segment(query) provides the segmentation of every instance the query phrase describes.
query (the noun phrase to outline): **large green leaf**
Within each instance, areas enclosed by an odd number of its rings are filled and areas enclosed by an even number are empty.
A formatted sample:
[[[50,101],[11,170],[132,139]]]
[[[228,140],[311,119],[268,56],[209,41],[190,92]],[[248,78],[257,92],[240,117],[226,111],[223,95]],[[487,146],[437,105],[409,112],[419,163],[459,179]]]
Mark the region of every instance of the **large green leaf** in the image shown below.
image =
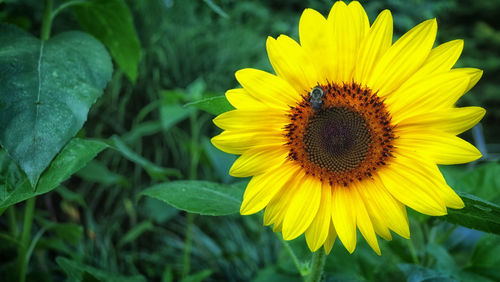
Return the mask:
[[[75,138],[68,143],[51,164],[41,177],[36,191],[33,190],[27,178],[24,176],[15,183],[0,180],[0,208],[7,207],[35,196],[49,192],[60,185],[60,183],[82,168],[85,164],[91,160],[100,152],[108,146],[103,142],[95,140],[87,140]]]
[[[448,215],[439,218],[454,223],[470,228],[493,233],[500,234],[500,206],[468,194],[459,192],[459,194],[466,206],[462,209],[448,209]]]
[[[141,46],[134,27],[131,13],[128,7],[123,0],[92,0],[80,5],[76,5],[73,9],[78,21],[84,30],[93,35],[104,43],[110,52],[117,64],[124,72],[132,82],[135,82],[137,75],[137,70],[141,55]]]
[[[80,130],[86,120],[89,109],[99,96],[111,77],[112,67],[110,57],[102,44],[88,34],[81,32],[66,32],[58,35],[47,41],[43,42],[22,30],[10,25],[0,23],[0,144],[19,165],[27,175],[31,185],[35,187],[40,176],[63,146]]]
[[[226,185],[205,181],[192,181],[185,180],[181,181],[174,181],[155,185],[141,192],[140,195],[144,195],[161,200],[179,209],[190,212],[205,215],[219,216],[238,213],[242,199],[243,190],[241,185]]]

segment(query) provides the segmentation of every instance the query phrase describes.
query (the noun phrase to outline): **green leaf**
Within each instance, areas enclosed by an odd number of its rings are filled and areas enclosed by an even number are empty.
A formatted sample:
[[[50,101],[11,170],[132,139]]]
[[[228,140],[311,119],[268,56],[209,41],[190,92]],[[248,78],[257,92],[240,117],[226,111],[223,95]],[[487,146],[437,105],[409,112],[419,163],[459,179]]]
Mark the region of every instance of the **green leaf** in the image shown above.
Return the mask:
[[[205,181],[191,181],[183,180],[164,183],[155,185],[141,192],[140,195],[143,195],[161,200],[173,206],[178,209],[203,215],[207,215],[218,216],[238,213],[242,200],[243,190],[241,186],[231,185],[232,186]]]
[[[297,282],[302,281],[298,276],[294,276],[289,274],[280,272],[277,268],[278,267],[269,266],[265,268],[258,271],[255,277],[252,281],[255,282],[264,282],[268,281],[283,282]]]
[[[201,282],[206,280],[212,273],[212,271],[208,269],[190,275],[181,280],[181,282]]]
[[[234,108],[228,101],[225,97],[226,96],[217,96],[215,97],[207,98],[196,101],[189,103],[188,103],[184,106],[193,106],[201,110],[205,111],[214,115],[218,115],[225,112],[232,110],[234,110]]]
[[[118,243],[118,247],[122,247],[122,246],[131,242],[135,240],[142,234],[145,232],[150,231],[154,229],[154,225],[149,221],[144,221],[135,226],[131,229],[120,239]]]
[[[500,274],[498,271],[498,267],[500,264],[500,236],[492,234],[485,234],[477,243],[467,269],[469,271],[480,274],[484,276],[488,276],[496,281],[500,281]]]
[[[497,162],[491,162],[475,167],[471,170],[465,170],[458,166],[440,166],[440,168],[447,181],[456,191],[460,191],[468,193],[489,201],[496,202],[500,201],[500,178],[497,176],[500,175],[500,164]]]
[[[162,180],[166,180],[168,176],[181,177],[179,170],[171,168],[165,168],[157,165],[144,158],[130,149],[118,136],[112,136],[110,140],[114,150],[115,149],[120,152],[124,157],[133,162],[143,167],[150,176],[154,179]]]
[[[406,274],[408,282],[432,281],[453,281],[453,282],[457,281],[449,275],[445,273],[440,272],[440,271],[424,267],[424,266],[412,264],[401,263],[397,265],[400,269],[402,271]]]
[[[43,42],[22,30],[16,27],[0,23],[0,86],[0,144],[20,166],[26,174],[32,186],[36,186],[40,176],[63,146],[80,130],[86,120],[89,109],[101,94],[103,89],[111,78],[112,68],[110,57],[102,44],[91,36],[82,32],[65,32]]]
[[[102,163],[98,161],[93,160],[84,167],[79,171],[78,170],[77,175],[87,181],[100,183],[106,186],[113,185],[118,183],[123,184],[128,183],[125,177],[119,174],[112,172]]]
[[[465,193],[459,192],[459,195],[465,203],[465,207],[462,209],[448,209],[448,215],[441,217],[441,219],[470,228],[488,232],[498,234],[500,234],[500,206],[471,195]]]
[[[141,282],[146,280],[143,276],[139,275],[133,276],[131,277],[121,276],[118,274],[109,272],[89,266],[77,261],[72,260],[62,257],[57,257],[56,261],[62,270],[68,277],[70,281],[105,281],[116,282],[120,281],[129,282]]]
[[[109,49],[112,56],[118,65],[132,82],[136,82],[138,65],[141,57],[141,46],[134,27],[133,20],[130,10],[123,0],[93,0],[80,5],[74,6],[73,10],[79,23],[83,29],[97,38]]]
[[[62,198],[63,199],[67,201],[76,203],[82,207],[87,207],[87,206],[83,197],[82,194],[74,192],[68,189],[67,187],[60,185],[56,191]]]
[[[91,160],[100,152],[108,146],[108,145],[100,141],[75,138],[68,143],[54,160],[49,167],[43,174],[40,179],[37,190],[33,191],[31,185],[26,177],[22,177],[15,188],[11,187],[5,183],[0,182],[0,208],[7,207],[35,196],[49,192],[60,185],[60,183],[67,179]]]
[[[81,239],[83,235],[83,227],[79,225],[72,223],[59,223],[54,226],[51,229],[56,232],[57,236],[60,240],[62,239],[74,244],[78,243]]]

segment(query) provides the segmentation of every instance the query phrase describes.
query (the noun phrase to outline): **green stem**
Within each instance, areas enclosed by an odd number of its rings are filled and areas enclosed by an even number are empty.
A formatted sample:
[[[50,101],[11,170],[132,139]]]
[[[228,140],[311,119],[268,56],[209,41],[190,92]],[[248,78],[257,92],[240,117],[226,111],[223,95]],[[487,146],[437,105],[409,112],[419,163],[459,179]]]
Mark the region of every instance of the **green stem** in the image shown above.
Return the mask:
[[[17,238],[19,235],[19,229],[17,223],[16,217],[15,208],[14,206],[10,206],[7,210],[8,221],[9,223],[9,227],[11,234],[14,238]]]
[[[192,234],[193,224],[195,216],[195,214],[191,213],[187,213],[186,216],[186,234],[184,246],[183,259],[183,264],[182,279],[186,278],[189,274],[190,270],[190,258],[192,243]]]
[[[20,244],[18,252],[19,281],[22,282],[26,281],[27,259],[27,254],[30,246],[31,230],[33,220],[35,204],[35,196],[26,201],[26,204],[24,218],[23,227]]]
[[[53,19],[63,10],[69,7],[79,5],[88,4],[89,2],[85,0],[74,0],[62,4],[52,12],[52,19]]]
[[[408,248],[411,256],[414,263],[415,264],[420,264],[420,262],[417,254],[416,251],[415,247],[411,238],[407,240]]]
[[[190,117],[191,139],[191,158],[189,176],[190,179],[196,179],[197,177],[197,172],[199,161],[200,154],[199,145],[199,137],[200,127],[197,121],[197,112],[195,111],[191,113]]]
[[[199,162],[200,154],[198,143],[199,141],[199,135],[200,127],[197,121],[197,112],[195,111],[190,114],[191,141],[191,158],[189,170],[189,179],[193,180],[197,178],[197,171]],[[192,231],[195,214],[189,213],[186,214],[186,231],[183,254],[183,263],[182,278],[186,278],[189,274],[191,265],[190,261],[192,242]]]
[[[52,22],[52,16],[53,0],[45,0],[45,5],[43,19],[42,23],[41,36],[42,41],[45,41],[49,39],[51,30]]]
[[[298,259],[295,253],[286,240],[284,240],[282,236],[278,233],[275,233],[282,243],[282,244],[292,260],[295,266],[301,275],[301,276],[305,276],[307,274],[307,270],[303,267],[303,265]]]
[[[438,241],[439,244],[443,244],[456,229],[459,226],[456,224],[450,228],[446,233],[442,235]]]
[[[321,278],[326,259],[326,255],[324,251],[320,249],[313,254],[311,262],[311,266],[310,273],[306,280],[308,282],[317,282],[321,280]]]

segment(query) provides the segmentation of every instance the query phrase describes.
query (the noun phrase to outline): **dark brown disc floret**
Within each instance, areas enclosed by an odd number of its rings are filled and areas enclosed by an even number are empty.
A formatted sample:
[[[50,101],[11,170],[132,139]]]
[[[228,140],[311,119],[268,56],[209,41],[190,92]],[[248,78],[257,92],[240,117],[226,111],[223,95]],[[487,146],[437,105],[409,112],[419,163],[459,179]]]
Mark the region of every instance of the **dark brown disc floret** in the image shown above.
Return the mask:
[[[387,164],[388,159],[392,157],[394,132],[390,116],[381,98],[369,89],[361,87],[356,83],[340,85],[336,84],[318,85],[323,92],[321,107],[317,106],[317,101],[312,102],[309,94],[305,94],[302,101],[290,109],[290,122],[285,128],[288,141],[289,153],[289,158],[299,163],[305,170],[307,174],[313,175],[324,181],[328,181],[331,185],[335,183],[346,186],[355,181],[360,181],[368,177],[372,177],[372,173],[381,167]]]

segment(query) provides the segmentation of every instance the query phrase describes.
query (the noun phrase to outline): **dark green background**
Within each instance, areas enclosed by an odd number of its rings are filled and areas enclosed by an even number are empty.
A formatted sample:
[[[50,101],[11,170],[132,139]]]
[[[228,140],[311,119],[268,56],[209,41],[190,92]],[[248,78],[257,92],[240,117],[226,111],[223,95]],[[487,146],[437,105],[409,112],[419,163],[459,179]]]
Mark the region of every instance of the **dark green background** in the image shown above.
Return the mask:
[[[106,150],[61,187],[37,199],[36,231],[48,221],[68,223],[80,236],[65,238],[63,232],[49,231],[41,238],[30,265],[28,278],[40,281],[64,280],[68,269],[82,269],[92,278],[127,276],[134,280],[180,280],[185,229],[185,214],[155,199],[136,196],[144,189],[165,180],[197,179],[228,183],[237,182],[226,173],[235,157],[220,152],[211,146],[209,139],[220,131],[210,122],[213,116],[184,105],[200,99],[223,94],[226,90],[237,86],[233,73],[240,68],[251,67],[272,71],[265,52],[265,37],[286,34],[298,40],[298,21],[303,8],[311,7],[327,16],[333,1],[238,1],[234,0],[192,1],[158,0],[136,1],[128,0],[127,4],[132,11],[135,27],[143,50],[135,83],[128,78],[135,76],[117,68],[104,94],[91,109],[88,120],[77,137],[114,138],[114,145],[126,151],[125,158],[114,150]],[[460,100],[459,105],[477,105],[486,108],[487,114],[474,135],[469,131],[462,136],[480,147],[485,155],[483,159],[471,165],[442,168],[449,182],[456,189],[500,204],[500,187],[498,158],[500,154],[500,55],[500,1],[450,0],[362,1],[372,23],[379,11],[390,9],[394,18],[394,31],[396,38],[423,20],[436,17],[438,22],[438,44],[455,39],[465,39],[465,47],[457,66],[483,68],[484,74],[478,85]],[[427,279],[477,281],[500,281],[499,236],[451,225],[441,220],[411,213],[412,241],[407,241],[394,234],[394,241],[386,243],[381,241],[382,256],[378,257],[361,238],[354,254],[349,256],[338,240],[327,262],[327,281],[392,280],[422,281]],[[247,216],[232,215],[220,217],[197,216],[194,220],[191,273],[198,273],[208,281],[288,281],[299,280],[299,275],[277,237],[267,227],[263,227],[261,215]],[[0,21],[17,24],[34,35],[39,36],[44,1],[20,1],[7,0],[0,4]],[[77,17],[70,11],[59,15],[53,23],[52,35],[71,30],[81,30]],[[11,263],[16,254],[6,241],[0,238],[0,277],[10,277]],[[301,259],[307,261],[311,256],[302,237],[291,243]],[[4,215],[0,220],[0,230],[8,229]]]

